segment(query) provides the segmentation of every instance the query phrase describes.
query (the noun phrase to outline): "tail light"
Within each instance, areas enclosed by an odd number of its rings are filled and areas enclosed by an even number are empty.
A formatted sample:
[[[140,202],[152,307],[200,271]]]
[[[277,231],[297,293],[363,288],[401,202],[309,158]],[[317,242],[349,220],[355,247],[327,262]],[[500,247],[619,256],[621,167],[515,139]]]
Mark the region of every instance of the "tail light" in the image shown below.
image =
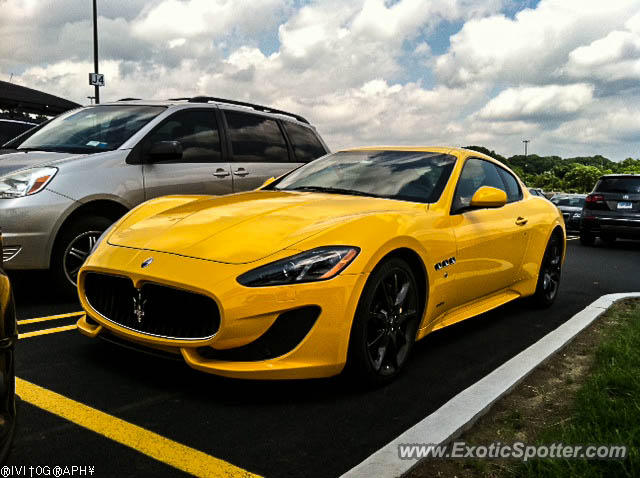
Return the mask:
[[[604,196],[601,194],[589,194],[585,200],[585,209],[599,210],[604,210],[608,209],[605,200]]]
[[[600,194],[591,194],[586,197],[586,202],[589,203],[603,203],[604,201],[604,196]]]

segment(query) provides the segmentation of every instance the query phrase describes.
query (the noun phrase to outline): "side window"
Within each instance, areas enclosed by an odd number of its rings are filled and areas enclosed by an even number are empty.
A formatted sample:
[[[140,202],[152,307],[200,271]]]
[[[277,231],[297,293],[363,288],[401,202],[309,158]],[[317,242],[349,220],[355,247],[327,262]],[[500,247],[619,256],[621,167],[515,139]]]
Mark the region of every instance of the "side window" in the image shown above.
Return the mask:
[[[181,162],[221,162],[221,151],[218,127],[214,110],[190,110],[177,112],[146,137],[143,149],[145,153],[156,143],[162,141],[179,141],[183,148],[183,156]]]
[[[522,191],[518,182],[512,174],[505,170],[501,168],[497,168],[501,176],[506,187],[507,199],[509,203],[521,200],[523,197]]]
[[[233,156],[233,160],[237,162],[289,162],[287,146],[283,135],[276,121],[262,116],[232,111],[225,111]]]
[[[500,189],[504,191],[505,186],[496,167],[488,161],[472,158],[467,160],[463,167],[456,189],[452,206],[452,211],[456,211],[469,206],[473,195],[481,186],[488,186]]]
[[[295,156],[297,162],[309,162],[317,158],[326,154],[327,152],[318,139],[314,131],[310,128],[299,125],[288,121],[284,121],[285,128],[292,144]]]

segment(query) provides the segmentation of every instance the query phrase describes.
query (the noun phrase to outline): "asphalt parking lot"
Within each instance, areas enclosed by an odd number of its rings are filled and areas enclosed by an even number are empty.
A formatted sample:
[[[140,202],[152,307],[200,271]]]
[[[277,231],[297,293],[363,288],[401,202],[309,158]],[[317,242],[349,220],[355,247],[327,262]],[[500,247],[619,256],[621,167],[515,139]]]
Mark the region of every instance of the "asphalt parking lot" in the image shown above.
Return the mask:
[[[559,298],[552,308],[541,313],[520,301],[435,333],[418,343],[405,373],[393,384],[373,391],[357,388],[341,378],[284,382],[255,382],[224,379],[195,372],[179,361],[166,361],[86,338],[72,328],[77,316],[63,316],[80,310],[78,304],[59,300],[42,274],[13,274],[19,321],[60,315],[64,317],[18,325],[21,336],[17,352],[18,386],[30,396],[19,402],[19,423],[9,465],[94,466],[94,476],[133,475],[177,476],[183,474],[171,465],[189,460],[193,470],[205,469],[223,476],[241,476],[246,472],[267,476],[339,476],[474,382],[539,339],[604,293],[640,291],[640,242],[619,242],[613,247],[584,247],[570,239]],[[152,442],[167,451],[154,459],[145,454]]]

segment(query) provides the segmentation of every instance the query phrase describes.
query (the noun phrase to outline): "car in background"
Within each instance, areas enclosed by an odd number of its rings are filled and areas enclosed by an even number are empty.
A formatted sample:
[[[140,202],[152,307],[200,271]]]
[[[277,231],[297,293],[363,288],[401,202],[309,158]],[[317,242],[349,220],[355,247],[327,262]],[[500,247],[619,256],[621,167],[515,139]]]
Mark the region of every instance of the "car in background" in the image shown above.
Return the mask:
[[[576,195],[556,196],[550,201],[557,206],[562,213],[567,229],[574,231],[578,231],[580,229],[580,225],[582,212],[585,202],[586,195],[582,195],[574,194]]]
[[[600,177],[593,190],[586,198],[584,209],[582,215],[580,229],[580,239],[583,245],[593,245],[598,237],[606,244],[612,244],[617,238],[640,239],[640,174],[612,174]]]
[[[37,123],[29,122],[21,120],[16,120],[10,119],[0,118],[0,146],[36,126],[37,126]]]
[[[272,177],[278,177],[310,161],[326,154],[329,150],[312,125],[304,117],[269,107],[212,97],[195,97],[161,101],[128,100],[84,107],[63,114],[4,145],[14,150],[0,156],[0,215],[5,233],[4,261],[7,269],[51,269],[58,284],[67,284],[67,291],[74,291],[77,273],[99,237],[114,221],[143,201],[169,194],[200,194],[221,195],[255,189]]]
[[[336,375],[346,367],[359,379],[379,384],[394,379],[405,364],[415,341],[438,329],[469,318],[524,296],[540,307],[549,307],[557,297],[565,251],[565,227],[559,212],[550,202],[532,196],[509,168],[490,157],[474,151],[454,148],[374,147],[343,151],[318,159],[256,190],[222,197],[189,195],[163,197],[149,201],[127,214],[105,233],[80,271],[78,291],[85,312],[77,324],[81,333],[93,338],[100,337],[142,350],[161,350],[183,359],[194,369],[229,377],[263,379],[312,378]]]
[[[10,280],[4,271],[0,259],[0,463],[3,463],[9,453],[13,439],[15,429],[16,417],[15,390],[15,367],[14,352],[17,339],[17,326],[14,302]],[[0,230],[0,258],[2,251],[2,234]]]
[[[543,190],[539,188],[529,188],[529,191],[532,195],[537,196],[544,198],[546,198],[546,197]]]

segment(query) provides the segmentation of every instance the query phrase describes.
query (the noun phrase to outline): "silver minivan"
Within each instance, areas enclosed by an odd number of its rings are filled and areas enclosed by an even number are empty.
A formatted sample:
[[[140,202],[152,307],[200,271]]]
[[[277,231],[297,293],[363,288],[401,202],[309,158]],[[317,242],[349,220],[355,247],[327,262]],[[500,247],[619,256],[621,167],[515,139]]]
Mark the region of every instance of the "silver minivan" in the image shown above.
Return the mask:
[[[196,97],[157,102],[131,99],[75,109],[33,129],[4,145],[0,153],[0,225],[4,238],[3,260],[5,269],[50,269],[69,290],[75,283],[78,270],[102,232],[127,211],[146,200],[168,194],[205,194],[220,195],[257,188],[270,177],[277,177],[330,151],[307,120],[298,115],[254,104],[209,97]]]

